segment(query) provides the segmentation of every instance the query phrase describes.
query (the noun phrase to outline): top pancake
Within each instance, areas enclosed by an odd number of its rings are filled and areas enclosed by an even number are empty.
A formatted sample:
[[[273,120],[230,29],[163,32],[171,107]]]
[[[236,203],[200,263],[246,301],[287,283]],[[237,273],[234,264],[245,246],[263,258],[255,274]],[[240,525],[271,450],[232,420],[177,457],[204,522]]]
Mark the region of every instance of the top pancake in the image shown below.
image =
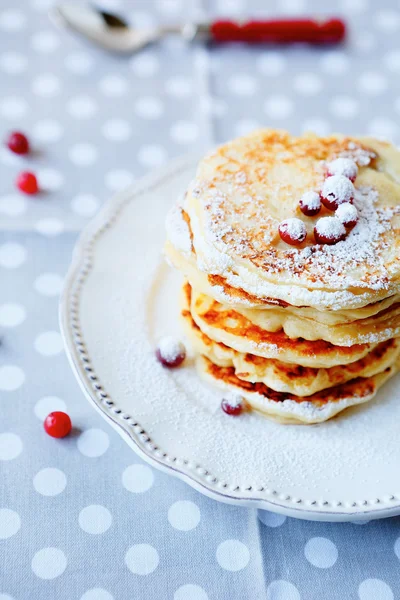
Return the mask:
[[[337,135],[324,138],[308,135],[296,138],[282,131],[262,130],[220,147],[200,162],[195,179],[189,186],[183,206],[180,229],[177,218],[169,229],[169,240],[174,248],[210,279],[216,278],[245,296],[244,306],[260,306],[265,299],[275,299],[296,306],[307,306],[322,310],[356,309],[400,293],[400,256],[399,252],[400,204],[400,153],[391,144],[367,138],[357,139]],[[315,244],[312,232],[317,218],[303,216],[298,207],[299,199],[304,192],[321,188],[326,173],[326,162],[341,156],[351,157],[358,163],[359,173],[355,183],[356,193],[354,203],[359,211],[359,222],[343,241],[333,246]],[[282,220],[291,217],[303,219],[309,233],[306,241],[298,248],[286,244],[279,238],[278,225]],[[325,207],[317,217],[332,215]]]

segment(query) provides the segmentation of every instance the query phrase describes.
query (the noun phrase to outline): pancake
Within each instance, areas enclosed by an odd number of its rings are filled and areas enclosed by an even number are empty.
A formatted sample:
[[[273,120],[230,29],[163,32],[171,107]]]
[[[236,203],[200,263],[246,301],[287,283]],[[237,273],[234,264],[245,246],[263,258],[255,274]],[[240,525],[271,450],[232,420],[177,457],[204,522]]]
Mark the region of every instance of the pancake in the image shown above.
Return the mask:
[[[202,332],[214,341],[222,343],[238,352],[252,354],[262,357],[299,365],[304,367],[325,368],[352,363],[364,357],[374,348],[377,344],[358,344],[350,346],[337,346],[323,340],[308,341],[302,338],[291,339],[282,331],[270,332],[253,323],[242,314],[221,304],[209,297],[190,290],[190,311],[193,319]]]
[[[235,374],[239,379],[253,383],[262,383],[275,391],[293,394],[301,397],[310,396],[327,388],[339,385],[358,377],[368,377],[378,374],[394,364],[400,355],[400,340],[392,339],[378,345],[363,358],[347,365],[341,365],[327,369],[321,368],[304,367],[297,365],[260,357],[250,354],[240,353],[225,345],[212,340],[201,331],[194,321],[190,312],[187,293],[182,293],[183,304],[181,313],[183,318],[185,332],[194,350],[208,359],[214,364],[221,367],[233,367]]]
[[[186,236],[185,249],[170,236],[170,240],[177,250],[186,254],[183,258],[195,260],[195,270],[207,276],[220,276],[226,284],[248,295],[244,307],[255,307],[268,298],[299,306],[313,307],[318,310],[340,310],[361,308],[400,293],[399,229],[400,225],[400,153],[389,144],[368,138],[351,138],[337,135],[325,138],[307,135],[296,138],[284,132],[269,130],[261,130],[220,147],[200,162],[195,179],[189,186],[184,203],[188,229],[190,224],[190,245]],[[312,232],[316,220],[303,215],[298,208],[299,198],[305,191],[321,189],[325,174],[325,163],[339,156],[349,156],[359,163],[354,202],[359,214],[358,223],[344,240],[332,246],[316,244]],[[280,220],[295,216],[304,222],[309,235],[306,241],[298,248],[285,244],[277,234]],[[320,216],[331,214],[324,207]]]
[[[315,424],[328,420],[349,407],[368,402],[373,399],[380,387],[390,378],[398,372],[400,365],[397,363],[378,374],[371,377],[353,379],[348,382],[314,394],[305,398],[290,394],[280,392],[276,392],[262,383],[251,383],[241,380],[235,375],[234,368],[217,366],[203,356],[199,356],[197,360],[197,368],[203,378],[227,392],[242,396],[250,408],[269,418],[284,424]]]

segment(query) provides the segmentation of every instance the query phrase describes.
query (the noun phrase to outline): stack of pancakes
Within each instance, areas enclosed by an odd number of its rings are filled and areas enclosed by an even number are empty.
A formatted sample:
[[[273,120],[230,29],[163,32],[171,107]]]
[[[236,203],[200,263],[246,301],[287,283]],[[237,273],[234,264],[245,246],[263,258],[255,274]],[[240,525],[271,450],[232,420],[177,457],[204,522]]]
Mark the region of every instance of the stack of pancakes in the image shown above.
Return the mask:
[[[183,273],[182,314],[187,334],[198,356],[198,365],[202,375],[220,387],[244,398],[247,406],[281,422],[314,423],[325,421],[346,408],[370,400],[385,381],[396,373],[400,366],[400,236],[400,152],[388,143],[367,138],[351,138],[338,135],[322,138],[310,134],[296,138],[282,131],[262,130],[222,146],[201,161],[194,179],[180,202],[171,210],[167,220],[166,254],[170,262]],[[325,206],[317,217],[306,217],[299,208],[299,200],[307,191],[320,191],[327,176],[327,165],[339,157],[351,158],[358,166],[354,200],[358,215],[357,224],[342,241],[332,245],[316,243],[313,231],[318,218],[333,215]],[[298,246],[288,245],[278,234],[281,221],[293,217],[303,220],[307,230],[307,239]]]

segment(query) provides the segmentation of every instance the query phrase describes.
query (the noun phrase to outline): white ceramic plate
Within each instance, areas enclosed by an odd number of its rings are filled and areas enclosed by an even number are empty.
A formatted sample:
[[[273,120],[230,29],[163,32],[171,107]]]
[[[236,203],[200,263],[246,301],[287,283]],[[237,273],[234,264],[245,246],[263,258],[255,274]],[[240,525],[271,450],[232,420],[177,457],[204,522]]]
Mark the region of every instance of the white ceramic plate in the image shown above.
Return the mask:
[[[158,337],[179,332],[178,297],[181,277],[164,263],[161,253],[164,240],[164,221],[167,210],[183,190],[194,172],[195,160],[174,164],[114,198],[88,227],[77,244],[61,302],[61,325],[70,361],[88,399],[134,450],[156,467],[179,477],[201,492],[214,499],[239,505],[256,507],[306,519],[339,521],[379,518],[400,514],[400,393],[398,376],[389,382],[373,402],[351,409],[330,422],[312,426],[287,426],[274,423],[254,414],[246,414],[237,418],[225,415],[220,409],[221,393],[199,381],[190,358],[184,367],[174,371],[165,370],[154,358],[154,347]]]

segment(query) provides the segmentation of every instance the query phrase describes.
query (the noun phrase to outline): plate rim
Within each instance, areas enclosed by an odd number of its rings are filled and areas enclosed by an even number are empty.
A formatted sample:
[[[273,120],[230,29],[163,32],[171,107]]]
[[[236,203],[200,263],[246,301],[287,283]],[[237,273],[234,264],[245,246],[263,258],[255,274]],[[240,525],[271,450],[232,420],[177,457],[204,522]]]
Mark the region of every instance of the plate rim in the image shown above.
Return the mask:
[[[257,496],[257,490],[247,490],[246,497],[236,494],[232,495],[221,487],[217,489],[218,480],[210,475],[207,469],[197,465],[195,474],[188,469],[187,461],[178,457],[170,457],[167,453],[160,451],[148,434],[132,416],[122,412],[100,383],[90,360],[79,324],[79,295],[93,264],[93,249],[96,241],[104,232],[115,224],[125,205],[133,201],[143,193],[163,184],[165,180],[176,175],[180,172],[194,168],[199,158],[196,153],[171,161],[165,166],[149,173],[125,189],[117,193],[106,202],[97,214],[84,228],[75,244],[70,265],[66,274],[59,304],[59,321],[67,357],[77,380],[88,401],[121,436],[136,453],[149,464],[182,480],[201,493],[215,500],[230,504],[267,510],[289,516],[308,520],[337,522],[383,518],[400,515],[400,500],[394,496],[389,498],[391,505],[378,508],[362,509],[360,504],[354,503],[354,510],[329,510],[323,507],[330,502],[306,506],[288,495],[285,502],[292,501],[292,506]]]

